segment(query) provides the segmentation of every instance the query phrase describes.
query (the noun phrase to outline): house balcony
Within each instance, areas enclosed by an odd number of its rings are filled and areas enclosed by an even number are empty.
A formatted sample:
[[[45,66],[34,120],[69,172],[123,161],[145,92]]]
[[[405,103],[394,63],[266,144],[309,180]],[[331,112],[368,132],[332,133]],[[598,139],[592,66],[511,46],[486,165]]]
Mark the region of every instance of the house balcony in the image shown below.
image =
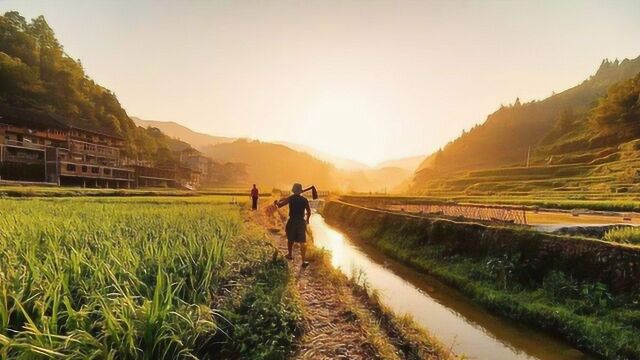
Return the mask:
[[[44,145],[33,143],[28,141],[24,141],[8,140],[5,139],[3,145],[16,148],[19,148],[31,150],[37,150],[44,151],[47,147]]]
[[[76,140],[72,140],[70,145],[70,150],[72,153],[90,155],[102,157],[117,158],[119,157],[119,149],[115,147],[111,147],[102,145],[98,145],[94,143],[90,143]]]
[[[60,161],[59,168],[60,176],[90,178],[115,180],[130,181],[134,181],[134,171],[130,169],[116,167],[96,165],[83,162],[76,162]]]
[[[4,128],[5,132],[34,136],[51,140],[62,141],[67,141],[67,132],[60,130],[45,130],[47,131],[39,130],[32,130],[12,125],[0,124]]]

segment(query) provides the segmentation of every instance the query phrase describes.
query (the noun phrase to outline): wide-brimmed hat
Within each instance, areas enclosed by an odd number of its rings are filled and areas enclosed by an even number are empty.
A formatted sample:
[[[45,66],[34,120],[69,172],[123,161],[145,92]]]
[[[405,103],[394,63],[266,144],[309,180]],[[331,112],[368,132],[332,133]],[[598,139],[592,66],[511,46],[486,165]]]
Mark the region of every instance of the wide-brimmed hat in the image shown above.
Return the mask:
[[[297,194],[299,194],[303,192],[303,189],[301,184],[299,183],[294,183],[292,187],[292,193]]]

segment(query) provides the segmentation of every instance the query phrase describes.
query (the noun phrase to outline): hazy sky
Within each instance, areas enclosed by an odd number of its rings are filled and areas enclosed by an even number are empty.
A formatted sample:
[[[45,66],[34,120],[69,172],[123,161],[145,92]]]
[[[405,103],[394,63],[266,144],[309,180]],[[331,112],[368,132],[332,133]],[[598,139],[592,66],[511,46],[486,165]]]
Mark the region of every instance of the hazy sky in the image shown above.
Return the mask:
[[[18,10],[27,18],[44,14],[70,56],[81,59],[86,71],[97,82],[114,91],[129,115],[148,119],[176,121],[195,130],[213,134],[295,142],[371,164],[391,158],[428,153],[439,148],[504,104],[512,103],[518,95],[522,100],[540,99],[579,83],[595,71],[602,59],[640,56],[640,1],[520,1],[508,2],[462,1],[161,1],[76,1],[0,0],[0,10]]]

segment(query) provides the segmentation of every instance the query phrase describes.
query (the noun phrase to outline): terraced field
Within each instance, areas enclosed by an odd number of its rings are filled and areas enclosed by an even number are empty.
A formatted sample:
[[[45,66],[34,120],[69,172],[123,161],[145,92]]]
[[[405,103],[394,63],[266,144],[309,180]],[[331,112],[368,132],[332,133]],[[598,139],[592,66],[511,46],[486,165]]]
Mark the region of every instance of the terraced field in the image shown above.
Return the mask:
[[[436,199],[444,199],[462,202],[540,206],[569,209],[574,208],[590,208],[598,210],[640,211],[640,175],[636,169],[640,169],[640,141],[634,140],[615,147],[593,149],[587,152],[581,151],[556,155],[538,155],[532,159],[532,166],[516,166],[443,174],[418,174],[420,187],[414,189],[415,195]]]

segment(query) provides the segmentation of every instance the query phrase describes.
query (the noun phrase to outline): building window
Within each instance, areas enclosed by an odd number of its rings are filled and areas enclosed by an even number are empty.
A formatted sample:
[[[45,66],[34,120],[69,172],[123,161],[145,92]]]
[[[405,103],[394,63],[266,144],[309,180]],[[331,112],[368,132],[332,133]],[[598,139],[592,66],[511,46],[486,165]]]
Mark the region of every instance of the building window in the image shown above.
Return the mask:
[[[99,172],[100,169],[97,167],[92,167],[92,173],[95,174],[99,174],[100,170]]]
[[[82,172],[86,173],[88,170],[87,166],[82,166]]]
[[[67,164],[66,169],[68,170],[66,171],[75,172],[76,170],[76,166],[73,164]]]

